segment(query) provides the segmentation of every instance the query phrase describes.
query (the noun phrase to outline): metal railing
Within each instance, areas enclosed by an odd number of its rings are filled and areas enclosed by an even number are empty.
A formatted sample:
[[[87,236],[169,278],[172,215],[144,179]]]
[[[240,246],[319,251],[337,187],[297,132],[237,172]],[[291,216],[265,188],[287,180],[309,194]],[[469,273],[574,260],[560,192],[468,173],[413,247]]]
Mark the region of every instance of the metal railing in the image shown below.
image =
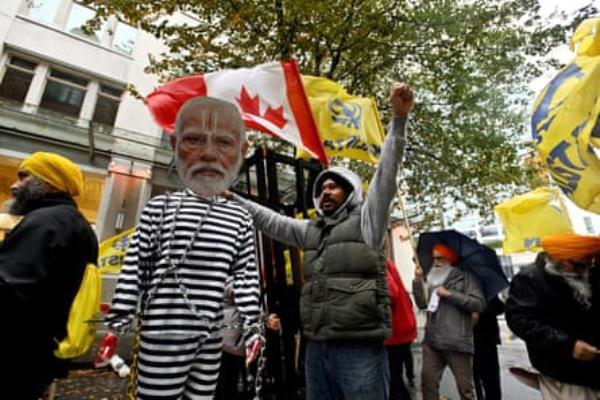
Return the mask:
[[[169,165],[172,160],[172,153],[168,139],[163,133],[160,137],[116,127],[112,127],[86,120],[74,118],[60,113],[40,108],[27,110],[27,106],[4,99],[0,99],[0,128],[4,134],[12,134],[16,137],[26,137],[54,143],[60,145],[62,144],[87,150],[91,160],[96,154],[101,153],[154,163]]]

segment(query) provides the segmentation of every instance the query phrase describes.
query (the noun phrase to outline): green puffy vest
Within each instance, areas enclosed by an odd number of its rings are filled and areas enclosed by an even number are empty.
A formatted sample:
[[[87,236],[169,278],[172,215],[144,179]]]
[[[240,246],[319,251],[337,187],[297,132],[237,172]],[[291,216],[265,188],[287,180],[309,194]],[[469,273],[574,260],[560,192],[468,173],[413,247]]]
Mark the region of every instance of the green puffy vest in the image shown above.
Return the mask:
[[[359,206],[350,213],[345,209],[333,219],[321,217],[310,222],[307,229],[305,241],[303,271],[305,281],[300,298],[300,314],[305,336],[313,340],[357,340],[374,341],[383,340],[391,335],[390,314],[390,299],[386,276],[386,260],[382,251],[375,251],[369,248],[362,239]]]

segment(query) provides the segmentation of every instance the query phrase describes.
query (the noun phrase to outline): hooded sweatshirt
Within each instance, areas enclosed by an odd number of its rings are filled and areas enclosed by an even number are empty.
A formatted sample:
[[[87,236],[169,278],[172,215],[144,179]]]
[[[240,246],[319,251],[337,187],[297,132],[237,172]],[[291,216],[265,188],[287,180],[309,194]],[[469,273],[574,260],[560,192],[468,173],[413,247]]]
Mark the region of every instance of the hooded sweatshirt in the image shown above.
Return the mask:
[[[319,215],[323,215],[317,194],[320,190],[319,183],[327,173],[337,173],[351,184],[353,189],[343,205],[338,208],[332,218],[348,206],[360,207],[361,219],[361,234],[366,244],[373,249],[377,249],[382,243],[389,221],[391,203],[396,193],[397,185],[396,181],[400,163],[403,157],[405,140],[406,117],[394,117],[388,126],[388,133],[385,139],[380,158],[377,168],[369,187],[368,200],[363,203],[362,180],[354,172],[342,167],[331,167],[321,172],[317,178],[313,192],[313,198],[316,209]],[[306,232],[309,221],[296,219],[282,215],[268,208],[234,194],[234,198],[242,204],[253,216],[255,226],[269,236],[286,244],[304,249]]]
[[[369,188],[368,201],[363,201],[362,181],[359,176],[344,167],[332,167],[322,171],[316,179],[313,194],[314,203],[319,216],[316,220],[299,220],[284,216],[239,196],[234,196],[253,215],[255,226],[269,236],[286,244],[298,247],[305,252],[303,273],[305,282],[301,296],[300,309],[304,332],[309,339],[324,340],[382,340],[391,333],[389,317],[389,294],[386,281],[385,258],[382,251],[382,246],[389,220],[390,206],[396,192],[396,180],[404,149],[406,118],[396,117],[390,123],[377,168]],[[333,173],[349,183],[352,188],[345,201],[332,215],[325,216],[319,204],[319,196],[323,180]],[[354,268],[361,263],[353,257],[343,259],[326,253],[336,251],[341,255],[363,256],[363,264],[370,264],[360,271],[344,271],[345,266],[338,264],[352,262]],[[347,325],[352,318],[366,318],[366,313],[373,313],[373,321],[363,320],[362,325],[353,331]],[[329,234],[337,244],[345,241],[351,243],[340,249],[346,250],[354,247],[351,253],[333,248]],[[346,307],[335,307],[343,303],[349,303]]]

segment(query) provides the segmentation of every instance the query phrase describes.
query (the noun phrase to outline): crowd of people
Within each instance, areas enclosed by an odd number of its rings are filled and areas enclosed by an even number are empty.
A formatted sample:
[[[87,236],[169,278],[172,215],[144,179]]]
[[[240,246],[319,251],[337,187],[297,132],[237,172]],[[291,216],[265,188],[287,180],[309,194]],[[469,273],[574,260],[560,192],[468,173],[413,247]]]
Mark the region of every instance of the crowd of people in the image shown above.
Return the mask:
[[[118,281],[106,322],[116,337],[134,329],[139,336],[134,379],[136,399],[234,399],[240,382],[247,383],[245,368],[259,357],[265,329],[284,330],[277,315],[261,312],[259,275],[255,253],[254,229],[303,251],[303,283],[299,306],[305,352],[306,399],[313,400],[409,399],[414,392],[406,387],[415,385],[411,345],[419,336],[412,301],[393,262],[386,257],[385,238],[405,145],[407,120],[415,101],[407,83],[394,83],[389,94],[391,120],[376,170],[365,200],[361,178],[346,167],[328,167],[317,176],[312,193],[318,216],[307,221],[290,218],[228,191],[237,176],[248,147],[244,123],[235,105],[205,96],[188,100],[178,113],[172,140],[177,169],[185,187],[181,191],[152,198],[143,210]],[[545,238],[537,262],[514,276],[505,305],[498,297],[486,300],[476,278],[456,265],[461,261],[455,249],[441,242],[432,248],[433,267],[426,273],[418,265],[412,285],[415,304],[426,316],[422,346],[421,392],[424,400],[439,400],[441,377],[447,365],[451,369],[461,399],[498,399],[502,398],[497,346],[500,339],[496,317],[505,311],[509,327],[526,342],[532,364],[539,372],[539,386],[544,399],[600,399],[600,274],[597,266],[600,238],[572,234]],[[9,344],[3,352],[0,392],[5,399],[39,399],[50,382],[68,368],[52,354],[64,334],[67,316],[86,264],[97,259],[97,242],[93,231],[72,200],[82,189],[82,173],[74,163],[60,155],[38,152],[23,161],[12,189],[15,200],[10,213],[23,216],[0,246],[0,305],[4,320],[0,343]]]

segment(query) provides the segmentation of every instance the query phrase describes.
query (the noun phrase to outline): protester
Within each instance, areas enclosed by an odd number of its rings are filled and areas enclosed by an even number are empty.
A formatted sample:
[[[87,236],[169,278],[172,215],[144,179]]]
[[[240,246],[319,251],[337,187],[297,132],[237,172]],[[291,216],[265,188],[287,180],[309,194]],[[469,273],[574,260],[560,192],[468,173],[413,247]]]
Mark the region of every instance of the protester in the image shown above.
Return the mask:
[[[252,389],[249,384],[247,370],[249,366],[245,364],[245,351],[240,323],[239,313],[234,302],[232,281],[230,279],[225,286],[224,301],[224,328],[221,330],[223,339],[221,365],[218,379],[215,400],[245,400],[250,399]],[[279,332],[281,328],[281,323],[277,314],[269,314],[265,319],[265,324],[266,328],[274,331]]]
[[[534,264],[520,271],[512,280],[506,307],[506,317],[510,329],[526,342],[529,358],[533,366],[540,372],[539,385],[544,399],[600,399],[600,283],[600,268],[597,264],[600,250],[600,237],[571,234],[561,234],[542,238],[541,247],[546,251],[539,254]]]
[[[500,371],[497,346],[501,343],[499,325],[498,326],[497,316],[503,313],[505,307],[503,302],[497,296],[489,302],[484,310],[479,314],[476,313],[475,324],[473,330],[474,341],[473,372],[476,394],[478,400],[500,400],[502,397]]]
[[[127,330],[134,317],[139,303],[141,308],[140,348],[137,369],[137,397],[141,399],[176,398],[211,399],[214,395],[221,355],[221,333],[223,314],[223,295],[226,279],[232,279],[234,301],[238,310],[246,347],[256,348],[257,330],[260,325],[258,272],[255,260],[254,234],[251,215],[238,204],[219,195],[234,182],[247,149],[244,124],[237,108],[232,104],[212,98],[198,97],[187,101],[178,112],[173,139],[177,168],[186,189],[170,195],[161,195],[151,199],[142,212],[139,225],[126,257],[116,288],[112,306],[107,318],[109,326],[118,333]]]
[[[240,321],[239,314],[234,302],[232,280],[229,279],[225,287],[224,298],[223,321],[224,327],[221,332],[223,338],[221,362],[218,379],[215,399],[220,400],[240,400],[248,398],[249,389],[247,383],[245,369],[245,349]],[[239,390],[240,378],[243,388],[242,392]]]
[[[435,244],[432,251],[433,263],[425,281],[422,269],[417,266],[413,283],[413,292],[417,306],[421,309],[427,309],[427,320],[422,348],[422,364],[421,383],[423,400],[439,400],[439,386],[445,367],[449,366],[454,376],[461,399],[474,399],[472,364],[472,357],[474,349],[471,313],[480,312],[486,307],[484,297],[474,277],[458,268],[454,267],[460,259],[451,248],[442,244]]]
[[[414,376],[414,360],[412,352],[412,342],[403,345],[402,348],[403,354],[401,358],[403,365],[403,369],[407,380],[410,387],[415,387]]]
[[[389,295],[386,279],[386,261],[382,248],[389,217],[389,208],[395,193],[398,164],[402,157],[405,141],[404,134],[407,116],[413,105],[413,95],[407,84],[397,83],[392,86],[390,97],[393,116],[374,177],[370,185],[368,200],[363,203],[361,179],[346,168],[332,167],[321,172],[315,182],[313,196],[319,216],[313,220],[298,220],[286,217],[250,201],[237,197],[252,213],[257,227],[271,237],[304,250],[303,276],[304,280],[300,302],[300,310],[303,332],[307,339],[305,364],[308,400],[347,399],[387,399],[389,379],[387,359],[383,341],[391,332],[389,314]]]
[[[410,297],[405,288],[396,266],[392,260],[387,260],[387,276],[391,301],[391,310],[392,336],[385,340],[385,344],[388,356],[390,375],[390,389],[389,400],[409,400],[411,396],[405,385],[403,375],[403,368],[408,352],[412,358],[410,346],[417,334],[416,320]]]
[[[52,153],[36,152],[22,162],[18,168],[17,181],[10,187],[15,200],[11,206],[11,214],[23,215],[23,219],[7,235],[0,249],[0,310],[2,314],[2,327],[0,337],[2,360],[0,393],[2,398],[24,400],[40,398],[51,381],[65,372],[65,361],[57,359],[53,354],[59,342],[65,337],[68,314],[73,300],[79,288],[87,264],[96,262],[98,251],[96,236],[89,224],[79,211],[73,198],[83,191],[83,176],[79,167],[65,157]]]

